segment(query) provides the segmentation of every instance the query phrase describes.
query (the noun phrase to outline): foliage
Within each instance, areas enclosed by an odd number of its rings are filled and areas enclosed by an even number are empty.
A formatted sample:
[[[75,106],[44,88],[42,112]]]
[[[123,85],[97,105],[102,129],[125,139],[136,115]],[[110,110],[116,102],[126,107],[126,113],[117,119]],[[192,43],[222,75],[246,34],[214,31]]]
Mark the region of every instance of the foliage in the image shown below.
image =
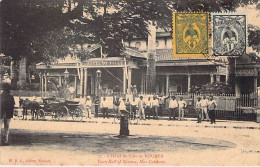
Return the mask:
[[[171,13],[174,11],[207,11],[211,12],[228,11],[234,11],[237,7],[257,2],[257,0],[218,0],[214,1],[194,0],[149,0],[145,1],[141,0],[88,0],[90,1],[82,0],[3,0],[0,2],[1,14],[1,48],[0,52],[12,56],[15,60],[25,56],[35,62],[43,61],[48,63],[53,61],[53,57],[62,57],[70,53],[70,48],[75,49],[76,44],[91,43],[98,43],[102,45],[104,52],[115,55],[119,55],[124,49],[122,44],[122,40],[128,40],[136,36],[144,37],[148,35],[148,21],[155,21],[159,27],[167,28],[171,28]],[[255,34],[251,33],[252,37]]]
[[[233,92],[233,90],[231,86],[224,84],[226,83],[218,82],[213,82],[215,83],[211,83],[203,85],[198,87],[199,86],[194,86],[192,87],[190,92],[192,93],[203,94],[232,94]]]

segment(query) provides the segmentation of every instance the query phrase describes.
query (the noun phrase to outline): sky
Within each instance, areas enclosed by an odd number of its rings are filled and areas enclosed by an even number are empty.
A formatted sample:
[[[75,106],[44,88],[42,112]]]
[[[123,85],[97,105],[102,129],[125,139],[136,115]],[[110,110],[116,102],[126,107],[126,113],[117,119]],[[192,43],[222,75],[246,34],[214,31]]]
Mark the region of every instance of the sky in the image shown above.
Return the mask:
[[[258,4],[250,5],[244,6],[246,7],[241,7],[237,8],[236,12],[243,13],[247,14],[247,20],[248,24],[250,24],[254,26],[256,26],[260,28],[260,1]]]

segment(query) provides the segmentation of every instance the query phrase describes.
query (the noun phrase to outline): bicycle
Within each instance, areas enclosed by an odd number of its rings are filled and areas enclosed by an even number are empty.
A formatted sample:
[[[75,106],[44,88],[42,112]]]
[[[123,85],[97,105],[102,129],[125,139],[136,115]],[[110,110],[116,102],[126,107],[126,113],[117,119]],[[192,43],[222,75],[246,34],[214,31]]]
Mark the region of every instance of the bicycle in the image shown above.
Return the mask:
[[[131,112],[130,112],[126,110],[126,116],[128,120],[129,124],[132,124],[130,125],[134,124],[138,124],[138,118],[137,117],[133,119],[131,119]],[[116,113],[118,114],[114,115],[114,124],[116,124],[120,123],[121,116],[121,112],[120,114]]]

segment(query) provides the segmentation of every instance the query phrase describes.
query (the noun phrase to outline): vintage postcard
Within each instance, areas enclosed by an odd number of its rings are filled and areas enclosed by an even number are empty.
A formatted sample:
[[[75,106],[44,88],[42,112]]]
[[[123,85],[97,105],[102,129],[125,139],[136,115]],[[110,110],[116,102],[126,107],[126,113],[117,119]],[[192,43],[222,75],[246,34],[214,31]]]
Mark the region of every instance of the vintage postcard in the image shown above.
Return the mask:
[[[35,166],[260,166],[260,160],[260,32],[260,4],[258,0],[215,0],[206,1],[196,0],[138,0],[134,1],[124,0],[0,0],[0,142],[0,165]]]

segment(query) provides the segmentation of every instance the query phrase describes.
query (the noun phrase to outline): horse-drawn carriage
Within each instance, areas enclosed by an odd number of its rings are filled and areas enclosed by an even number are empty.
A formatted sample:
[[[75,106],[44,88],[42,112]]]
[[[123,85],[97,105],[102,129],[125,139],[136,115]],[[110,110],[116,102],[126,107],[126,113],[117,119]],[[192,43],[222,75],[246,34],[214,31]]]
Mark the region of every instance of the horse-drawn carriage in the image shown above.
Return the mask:
[[[32,118],[41,119],[46,119],[46,116],[52,116],[50,117],[54,120],[67,120],[69,116],[71,116],[73,121],[81,121],[83,117],[83,109],[84,108],[80,107],[79,102],[64,100],[65,99],[51,98],[43,98],[41,103],[35,101],[31,101],[27,103],[24,107],[24,109],[37,110],[34,112],[36,113],[32,115]],[[35,106],[36,103],[38,103],[37,108],[32,108],[32,103]]]

